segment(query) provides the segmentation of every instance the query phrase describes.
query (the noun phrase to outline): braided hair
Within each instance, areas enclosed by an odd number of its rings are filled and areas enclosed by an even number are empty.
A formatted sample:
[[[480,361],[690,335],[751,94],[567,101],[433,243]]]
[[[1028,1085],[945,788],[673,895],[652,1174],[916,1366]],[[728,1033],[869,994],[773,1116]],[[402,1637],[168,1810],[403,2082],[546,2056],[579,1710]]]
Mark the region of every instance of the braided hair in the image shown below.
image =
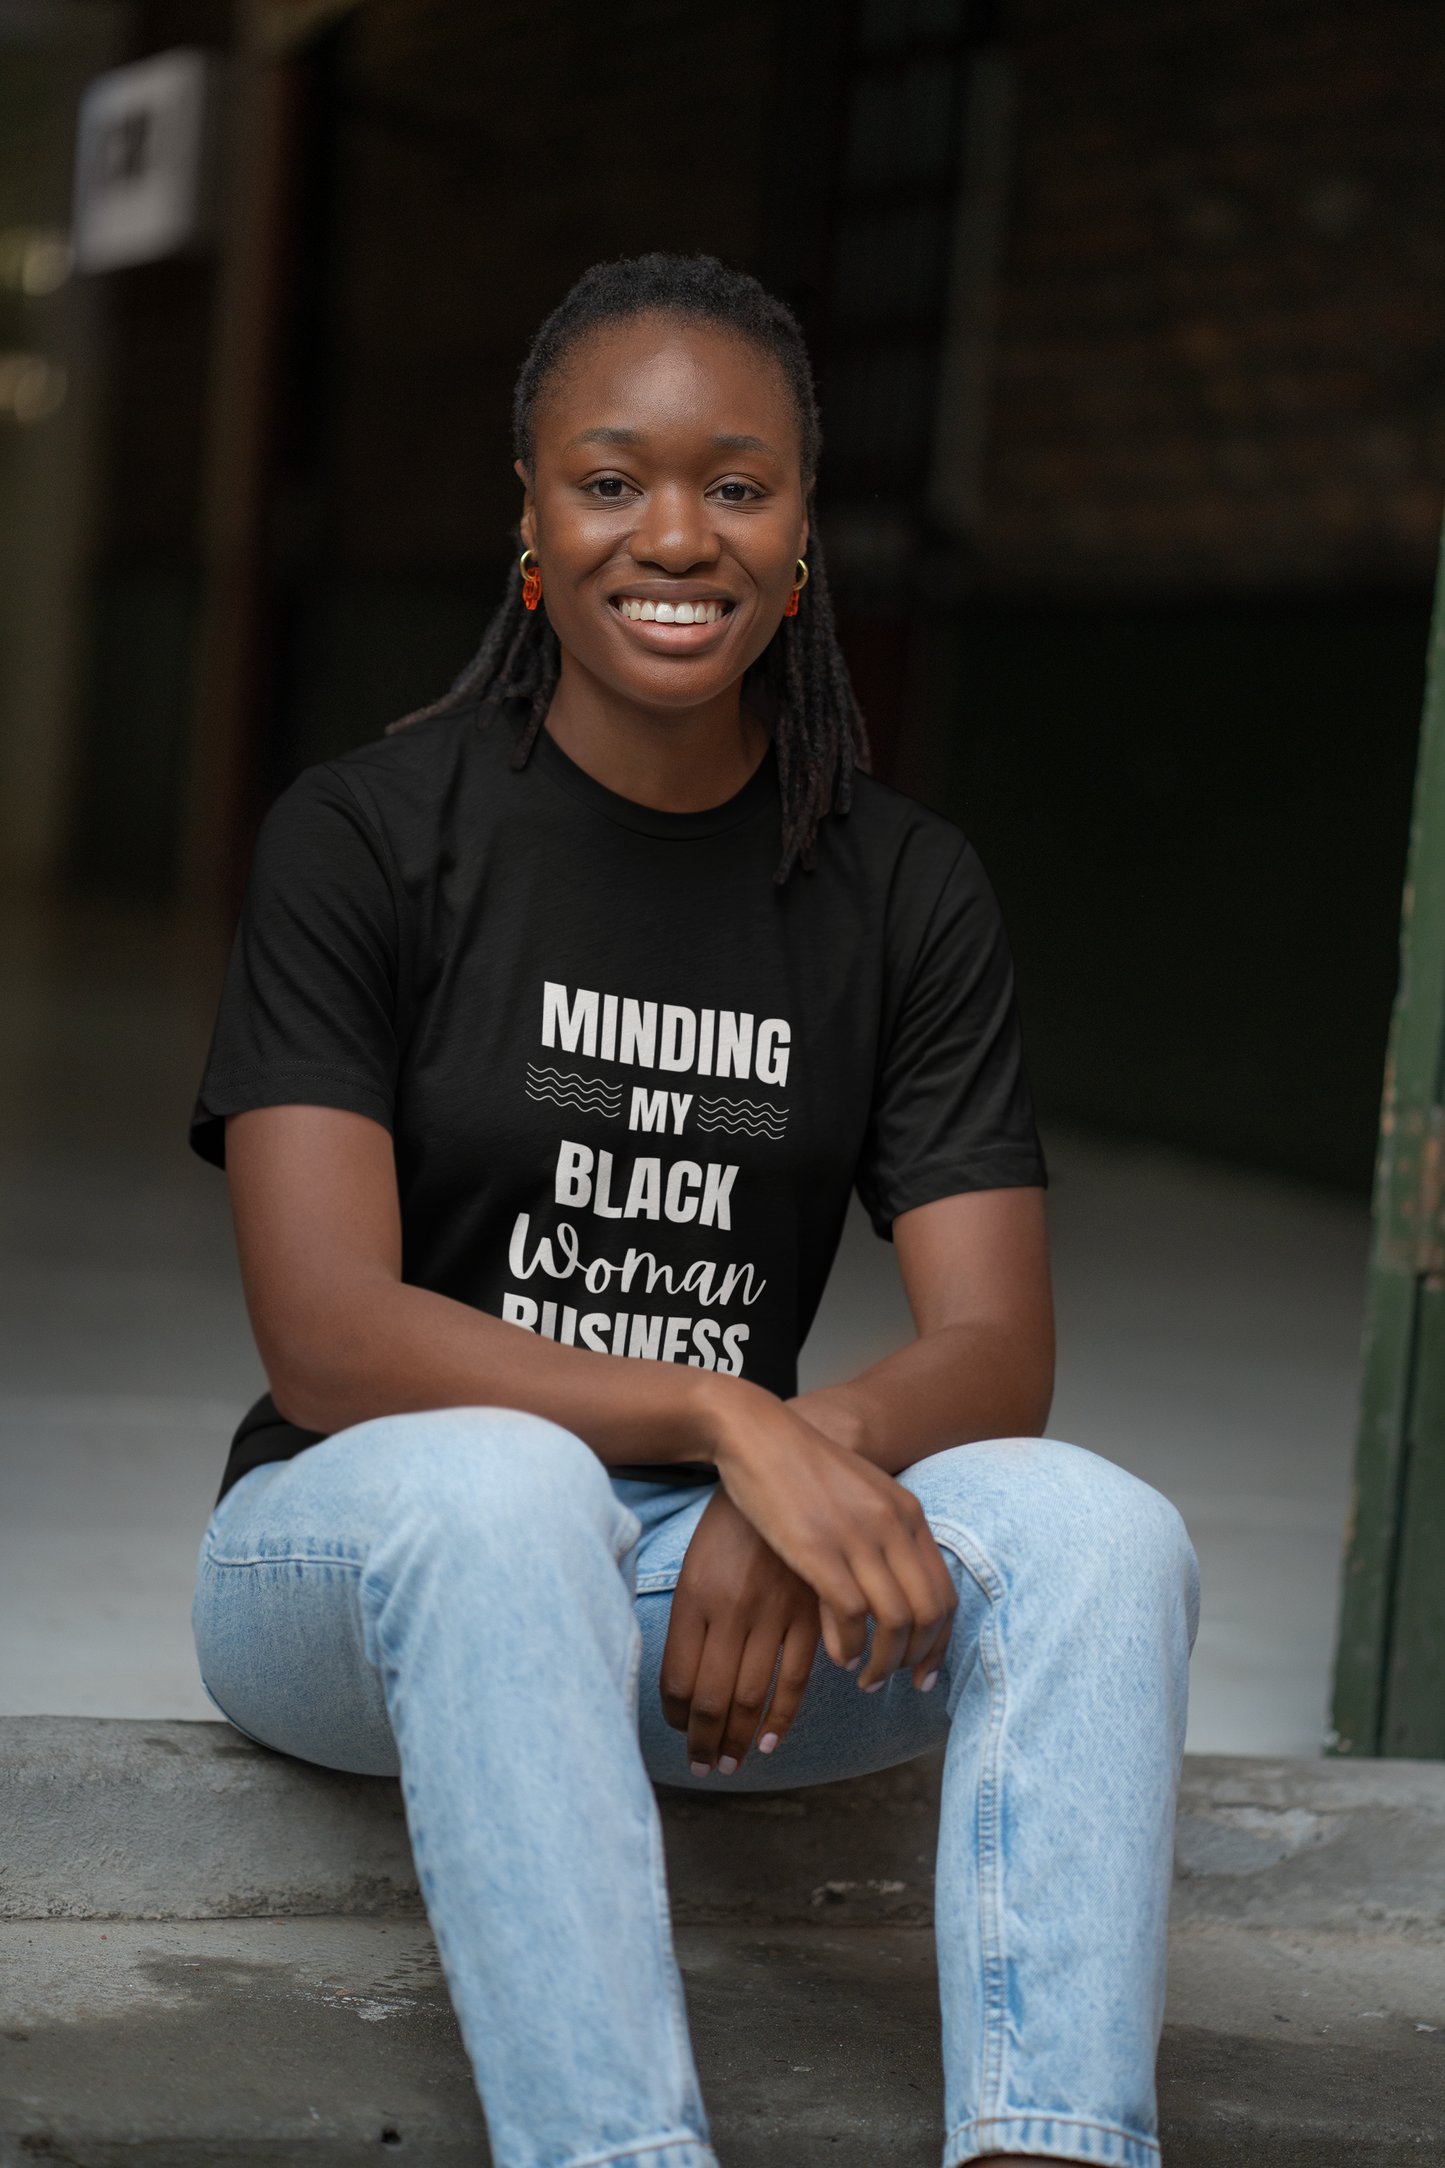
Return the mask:
[[[534,469],[536,406],[546,386],[578,342],[600,327],[652,314],[721,327],[751,342],[779,366],[795,408],[809,513],[822,436],[809,359],[796,318],[752,277],[705,255],[681,256],[657,252],[590,268],[542,323],[519,373],[512,404],[515,453],[528,473]],[[819,538],[810,528],[809,573],[796,616],[783,619],[771,642],[745,675],[744,690],[771,717],[782,804],[782,853],[774,880],[783,884],[796,862],[811,870],[820,822],[827,813],[849,811],[854,770],[870,766],[865,728],[835,634],[832,606]],[[524,608],[520,565],[513,562],[503,599],[476,654],[442,698],[391,725],[393,729],[477,705],[481,724],[490,723],[505,700],[525,697],[530,707],[510,760],[516,770],[526,764],[548,711],[560,672],[560,646],[543,610]]]

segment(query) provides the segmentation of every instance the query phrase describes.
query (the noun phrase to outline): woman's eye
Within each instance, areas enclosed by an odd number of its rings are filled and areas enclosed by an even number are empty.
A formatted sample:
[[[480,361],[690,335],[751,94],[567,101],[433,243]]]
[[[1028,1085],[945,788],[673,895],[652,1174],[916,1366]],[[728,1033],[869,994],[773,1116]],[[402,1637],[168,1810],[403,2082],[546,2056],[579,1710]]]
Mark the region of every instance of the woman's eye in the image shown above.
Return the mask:
[[[604,501],[619,501],[626,493],[628,485],[621,477],[603,477],[590,484],[591,489]]]
[[[723,502],[731,504],[743,503],[760,493],[751,485],[740,482],[726,482],[718,486],[715,493]]]

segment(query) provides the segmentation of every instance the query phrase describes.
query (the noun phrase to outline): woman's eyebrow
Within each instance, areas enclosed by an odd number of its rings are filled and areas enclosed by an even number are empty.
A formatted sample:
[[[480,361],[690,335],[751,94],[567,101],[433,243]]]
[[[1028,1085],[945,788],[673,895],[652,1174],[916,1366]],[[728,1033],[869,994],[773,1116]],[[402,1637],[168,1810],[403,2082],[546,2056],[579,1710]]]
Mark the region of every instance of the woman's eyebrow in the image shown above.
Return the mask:
[[[625,448],[634,448],[646,443],[645,433],[627,427],[600,425],[578,434],[568,441],[565,450],[585,444],[594,444]]]
[[[588,444],[619,448],[638,448],[646,445],[648,440],[645,432],[623,426],[599,425],[578,434],[568,441],[566,449]],[[762,452],[776,457],[774,449],[767,441],[755,435],[734,433],[715,433],[711,440],[712,449],[728,452]]]

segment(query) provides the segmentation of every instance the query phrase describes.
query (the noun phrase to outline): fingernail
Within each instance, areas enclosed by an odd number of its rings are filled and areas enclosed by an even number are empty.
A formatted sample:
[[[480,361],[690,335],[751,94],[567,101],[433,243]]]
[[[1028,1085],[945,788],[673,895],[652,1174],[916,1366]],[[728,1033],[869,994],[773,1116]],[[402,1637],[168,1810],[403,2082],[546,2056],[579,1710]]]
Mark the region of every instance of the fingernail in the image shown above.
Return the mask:
[[[847,1662],[844,1668],[850,1673],[856,1672],[861,1666],[864,1660],[862,1654]]]
[[[861,1687],[861,1691],[867,1694],[872,1694],[877,1692],[886,1684],[886,1680],[880,1680]]]
[[[764,1755],[770,1755],[776,1748],[779,1743],[779,1738],[777,1734],[770,1732],[760,1739],[758,1747],[759,1752]]]
[[[689,1764],[691,1774],[698,1778],[706,1777],[710,1772],[710,1764],[694,1761]]]
[[[720,1773],[731,1776],[735,1772],[738,1766],[737,1760],[730,1756],[721,1756],[717,1765]]]
[[[920,1682],[920,1691],[925,1693],[931,1691],[937,1682],[939,1674],[937,1670],[933,1670]]]

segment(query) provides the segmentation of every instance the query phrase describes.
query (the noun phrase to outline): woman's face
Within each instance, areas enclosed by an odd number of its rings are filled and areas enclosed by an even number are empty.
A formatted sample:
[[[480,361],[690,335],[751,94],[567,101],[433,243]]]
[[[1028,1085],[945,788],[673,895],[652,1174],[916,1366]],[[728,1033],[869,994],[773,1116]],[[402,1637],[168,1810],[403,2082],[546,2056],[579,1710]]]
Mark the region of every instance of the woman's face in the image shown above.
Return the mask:
[[[778,626],[808,534],[797,422],[781,369],[749,342],[716,328],[647,316],[594,333],[574,348],[539,402],[535,418],[535,469],[528,483],[521,532],[540,563],[546,610],[563,649],[605,685],[643,706],[680,712],[718,697],[763,652]]]

